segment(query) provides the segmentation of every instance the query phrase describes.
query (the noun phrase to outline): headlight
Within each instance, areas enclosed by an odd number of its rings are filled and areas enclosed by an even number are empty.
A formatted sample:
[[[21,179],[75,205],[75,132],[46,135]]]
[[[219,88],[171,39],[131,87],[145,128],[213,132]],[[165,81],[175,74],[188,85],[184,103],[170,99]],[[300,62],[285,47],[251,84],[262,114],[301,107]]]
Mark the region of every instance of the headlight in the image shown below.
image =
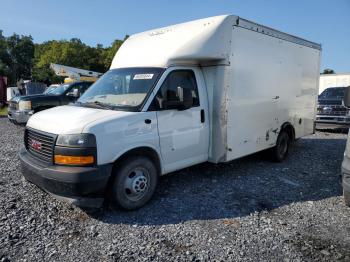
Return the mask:
[[[92,165],[96,164],[96,137],[92,134],[71,134],[67,135],[59,135],[56,142],[54,157],[54,163],[60,165],[66,165],[81,166]]]
[[[92,134],[72,134],[68,135],[59,135],[57,139],[56,145],[60,146],[71,147],[96,147],[96,139],[94,135]]]
[[[31,101],[20,101],[19,104],[18,109],[21,111],[27,110],[31,110]]]

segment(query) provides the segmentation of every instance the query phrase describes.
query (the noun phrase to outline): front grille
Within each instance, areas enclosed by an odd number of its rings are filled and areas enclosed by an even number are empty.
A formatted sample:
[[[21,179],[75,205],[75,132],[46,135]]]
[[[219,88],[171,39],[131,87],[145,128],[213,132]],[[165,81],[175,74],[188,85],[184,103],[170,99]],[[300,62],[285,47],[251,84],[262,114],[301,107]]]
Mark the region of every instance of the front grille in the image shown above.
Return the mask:
[[[321,105],[342,105],[342,99],[338,100],[335,99],[331,100],[320,99],[319,101],[318,99],[318,104]]]
[[[334,121],[338,119],[334,117],[317,117],[317,120],[334,120]]]
[[[53,162],[53,158],[54,146],[56,136],[53,134],[43,132],[39,132],[32,129],[26,129],[25,134],[25,146],[28,152],[35,157],[47,163],[51,163]]]
[[[326,106],[319,106],[317,112],[319,115],[323,115],[340,116],[346,116],[348,112],[348,108],[344,106],[340,105],[328,105]]]

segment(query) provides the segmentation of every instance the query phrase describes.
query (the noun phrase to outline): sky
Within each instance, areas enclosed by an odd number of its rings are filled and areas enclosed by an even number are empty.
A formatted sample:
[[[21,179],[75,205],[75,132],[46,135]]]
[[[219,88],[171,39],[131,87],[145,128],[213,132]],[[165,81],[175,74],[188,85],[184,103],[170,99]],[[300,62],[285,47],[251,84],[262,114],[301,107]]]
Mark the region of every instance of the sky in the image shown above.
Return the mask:
[[[206,17],[225,14],[233,14],[276,29],[291,34],[322,44],[322,59],[321,70],[329,67],[338,73],[350,72],[350,0],[175,0],[171,1],[163,0],[149,0],[145,1],[129,0],[125,1],[115,0],[62,0],[58,1],[48,0],[0,0],[0,28],[5,36],[15,33],[22,35],[31,35],[36,43],[54,39],[65,39],[78,38],[88,45],[94,46],[99,43],[108,46],[116,39],[123,39],[125,35],[137,33],[147,30]]]

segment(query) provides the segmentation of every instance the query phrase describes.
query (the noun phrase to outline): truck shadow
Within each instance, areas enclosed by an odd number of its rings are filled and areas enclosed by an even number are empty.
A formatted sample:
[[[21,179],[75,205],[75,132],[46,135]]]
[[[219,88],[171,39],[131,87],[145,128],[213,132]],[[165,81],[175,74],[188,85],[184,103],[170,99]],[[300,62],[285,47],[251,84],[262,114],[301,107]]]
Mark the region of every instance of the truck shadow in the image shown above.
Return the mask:
[[[255,154],[229,163],[216,165],[208,163],[197,165],[162,177],[155,195],[149,204],[137,211],[127,211],[109,209],[96,213],[89,213],[95,218],[106,223],[116,224],[123,223],[127,224],[150,225],[175,224],[191,220],[205,220],[240,217],[265,210],[270,210],[296,202],[315,201],[341,195],[341,189],[340,168],[346,141],[345,136],[340,136],[340,138],[330,139],[304,138],[295,143],[290,152],[288,159],[282,163],[274,163],[266,160],[266,152]]]

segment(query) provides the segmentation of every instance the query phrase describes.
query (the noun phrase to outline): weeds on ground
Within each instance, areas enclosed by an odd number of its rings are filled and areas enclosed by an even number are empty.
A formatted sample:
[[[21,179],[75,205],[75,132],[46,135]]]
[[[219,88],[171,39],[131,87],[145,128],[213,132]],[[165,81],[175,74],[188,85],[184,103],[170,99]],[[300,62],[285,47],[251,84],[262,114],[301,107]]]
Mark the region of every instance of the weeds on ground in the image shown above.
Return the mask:
[[[7,107],[2,107],[4,108],[0,108],[0,116],[8,115],[7,114]]]

